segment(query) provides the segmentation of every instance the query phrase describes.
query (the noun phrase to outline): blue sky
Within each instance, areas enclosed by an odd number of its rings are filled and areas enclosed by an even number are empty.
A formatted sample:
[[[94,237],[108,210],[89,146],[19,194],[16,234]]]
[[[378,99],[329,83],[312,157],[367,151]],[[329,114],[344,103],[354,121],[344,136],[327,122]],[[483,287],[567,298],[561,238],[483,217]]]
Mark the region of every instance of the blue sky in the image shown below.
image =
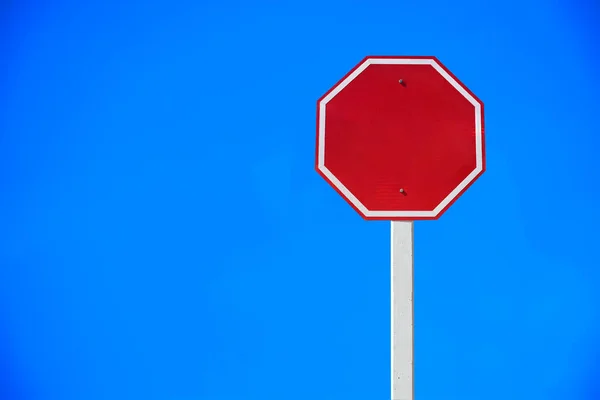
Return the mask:
[[[600,305],[597,239],[600,162],[596,157],[599,101],[598,5],[588,2],[507,1],[417,2],[317,1],[293,2],[175,2],[153,1],[15,2],[0,11],[0,338],[0,398],[10,400],[72,400],[389,399],[389,223],[363,221],[314,171],[315,101],[366,54],[435,55],[484,101],[486,108],[487,172],[440,220],[415,223],[416,393],[418,400],[597,399],[600,395]]]

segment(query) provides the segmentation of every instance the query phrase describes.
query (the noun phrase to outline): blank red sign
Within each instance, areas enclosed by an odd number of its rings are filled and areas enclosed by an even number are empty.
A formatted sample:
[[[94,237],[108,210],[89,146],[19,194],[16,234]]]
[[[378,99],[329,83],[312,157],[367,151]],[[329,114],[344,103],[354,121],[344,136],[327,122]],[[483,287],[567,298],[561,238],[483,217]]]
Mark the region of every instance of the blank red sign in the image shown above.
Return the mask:
[[[367,57],[332,88],[317,103],[317,171],[366,219],[410,220],[437,218],[485,171],[483,104],[434,57]]]

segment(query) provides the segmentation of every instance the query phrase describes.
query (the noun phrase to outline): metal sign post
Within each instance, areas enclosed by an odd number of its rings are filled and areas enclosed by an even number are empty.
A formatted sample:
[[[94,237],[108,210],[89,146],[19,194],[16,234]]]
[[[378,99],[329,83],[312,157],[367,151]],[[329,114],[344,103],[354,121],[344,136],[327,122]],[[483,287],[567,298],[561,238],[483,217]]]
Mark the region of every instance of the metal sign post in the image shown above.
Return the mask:
[[[413,220],[437,220],[450,206],[485,170],[483,103],[444,66],[434,57],[365,57],[317,102],[317,145],[316,170],[365,220],[391,220],[391,400],[414,400],[414,371]]]

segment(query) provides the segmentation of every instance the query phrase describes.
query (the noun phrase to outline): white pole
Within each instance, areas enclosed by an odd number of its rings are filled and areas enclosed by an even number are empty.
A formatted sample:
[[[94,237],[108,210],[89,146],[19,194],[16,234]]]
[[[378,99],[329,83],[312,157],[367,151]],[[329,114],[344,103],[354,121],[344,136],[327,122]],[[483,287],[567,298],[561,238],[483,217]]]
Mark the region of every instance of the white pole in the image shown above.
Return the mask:
[[[413,273],[413,221],[391,221],[391,228],[391,396],[392,400],[414,400],[414,366],[413,362],[414,338]]]

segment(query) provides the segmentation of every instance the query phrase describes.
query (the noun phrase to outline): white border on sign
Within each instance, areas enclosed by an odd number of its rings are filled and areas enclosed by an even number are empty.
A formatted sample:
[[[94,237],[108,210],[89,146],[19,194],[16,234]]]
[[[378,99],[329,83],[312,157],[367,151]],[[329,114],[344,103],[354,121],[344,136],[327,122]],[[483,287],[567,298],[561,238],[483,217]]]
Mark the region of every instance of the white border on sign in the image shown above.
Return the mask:
[[[319,102],[319,130],[318,168],[353,205],[368,218],[434,218],[464,190],[483,170],[483,140],[481,104],[441,66],[434,59],[418,58],[368,58]],[[428,211],[372,211],[366,208],[335,176],[325,165],[325,135],[326,105],[330,101],[353,80],[371,64],[417,65],[430,65],[441,75],[462,95],[474,106],[475,116],[476,162],[476,167],[434,210]]]

